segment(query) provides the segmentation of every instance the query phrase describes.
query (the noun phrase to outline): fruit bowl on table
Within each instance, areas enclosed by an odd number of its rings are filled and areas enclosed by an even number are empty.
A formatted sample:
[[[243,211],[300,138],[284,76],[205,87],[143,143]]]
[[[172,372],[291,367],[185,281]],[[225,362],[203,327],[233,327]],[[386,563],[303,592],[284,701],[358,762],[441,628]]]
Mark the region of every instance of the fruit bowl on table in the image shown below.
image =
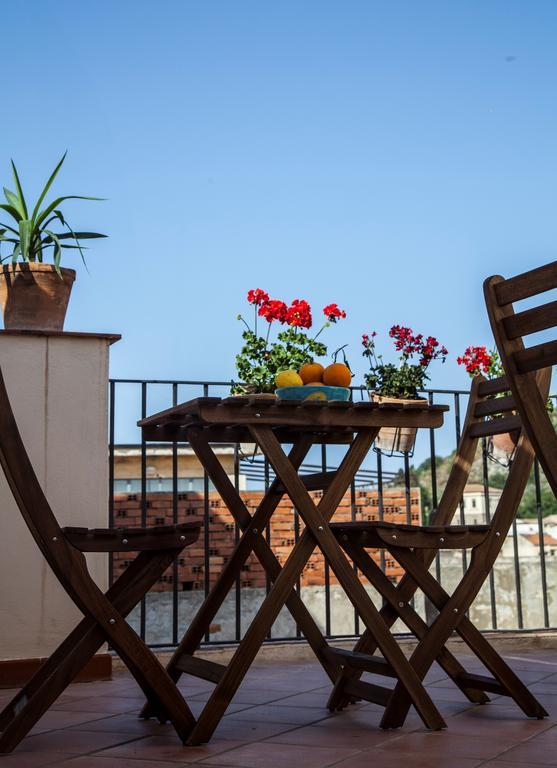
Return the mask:
[[[321,385],[307,385],[303,386],[290,386],[277,388],[275,392],[278,398],[282,400],[303,401],[348,401],[350,398],[350,389],[345,387]]]

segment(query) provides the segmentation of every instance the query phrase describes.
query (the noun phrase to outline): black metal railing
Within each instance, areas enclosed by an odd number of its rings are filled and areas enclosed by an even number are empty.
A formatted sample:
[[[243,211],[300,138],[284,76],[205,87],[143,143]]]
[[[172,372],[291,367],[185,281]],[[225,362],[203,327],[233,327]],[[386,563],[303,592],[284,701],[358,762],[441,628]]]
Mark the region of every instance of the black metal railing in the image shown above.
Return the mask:
[[[548,596],[557,582],[557,523],[554,537],[544,524],[543,486],[545,480],[536,461],[531,481],[535,513],[526,529],[522,520],[515,523],[496,566],[473,607],[477,612],[476,621],[482,629],[515,630],[550,628],[557,626],[557,615]],[[449,457],[458,444],[468,396],[467,390],[430,390],[424,392],[430,403],[445,403],[451,407],[440,430],[422,430],[418,435],[414,456],[389,456],[377,451],[371,452],[350,489],[351,516],[355,519],[358,489],[367,487],[376,490],[378,518],[384,519],[386,490],[394,485],[403,486],[407,521],[412,522],[412,488],[416,486],[416,467],[420,466],[420,483],[423,495],[422,512],[425,519],[436,510],[445,477],[440,477],[438,456]],[[136,422],[151,413],[197,396],[226,396],[231,382],[218,381],[111,379],[109,393],[109,525],[118,525],[114,507],[119,497],[115,491],[118,445],[136,446],[135,498],[139,500],[141,525],[148,524],[148,503],[153,490],[148,490],[150,446],[142,440]],[[132,618],[143,638],[156,647],[176,645],[193,612],[209,591],[211,583],[210,533],[211,529],[210,483],[207,474],[201,470],[196,489],[202,500],[203,535],[198,546],[203,546],[203,578],[197,590],[181,592],[178,576],[178,561],[174,564],[166,592],[146,596]],[[297,590],[309,601],[327,637],[351,637],[360,634],[358,616],[342,602],[331,580],[329,569],[325,564],[323,589],[314,594],[298,583]],[[262,595],[249,594],[238,579],[225,610],[228,631],[216,639],[207,633],[205,643],[238,642]],[[246,454],[239,445],[233,445],[233,478],[237,488],[248,482],[255,489],[266,490],[274,477],[270,466],[262,456]],[[492,462],[488,440],[483,439],[480,459],[483,514],[488,523],[493,512],[490,485],[494,477],[499,483],[506,469]],[[456,562],[454,555],[438,554],[434,567],[437,576],[447,587],[459,581],[468,564],[466,551],[462,551]],[[323,446],[315,449],[301,471],[330,470],[338,465],[343,449]],[[179,445],[169,443],[172,521],[179,522]],[[268,640],[281,641],[300,639],[298,627],[283,623],[269,636]],[[299,538],[301,525],[298,515],[294,510],[294,542]],[[354,388],[353,399],[368,398],[364,389]],[[465,523],[466,508],[461,500],[460,522]],[[272,546],[272,534],[269,526],[265,534]],[[381,566],[386,568],[385,554],[381,552]],[[429,607],[424,604],[419,608],[426,616]],[[113,579],[114,565],[111,561],[109,579]],[[234,540],[238,541],[239,531],[234,525]],[[340,626],[337,615],[343,610]]]

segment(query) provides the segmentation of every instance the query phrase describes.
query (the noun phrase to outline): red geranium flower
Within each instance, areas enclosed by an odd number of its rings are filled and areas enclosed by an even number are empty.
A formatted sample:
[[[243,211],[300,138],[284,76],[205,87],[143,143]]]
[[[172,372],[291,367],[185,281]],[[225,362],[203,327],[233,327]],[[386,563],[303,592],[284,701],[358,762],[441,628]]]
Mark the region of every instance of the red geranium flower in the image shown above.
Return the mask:
[[[477,347],[471,346],[465,349],[464,355],[457,358],[457,364],[465,366],[466,371],[472,376],[478,375],[481,373],[488,373],[493,360],[493,355],[488,352],[486,346]]]
[[[307,301],[295,299],[287,310],[286,315],[286,321],[288,325],[297,327],[310,328],[312,324],[311,307]]]
[[[270,323],[276,320],[283,324],[286,320],[288,308],[284,302],[279,300],[268,300],[260,306],[258,312],[259,316],[265,317],[266,320]]]
[[[266,292],[261,289],[253,289],[248,292],[247,297],[247,301],[251,304],[258,306],[262,305],[265,302],[269,302],[269,296]]]
[[[346,317],[346,312],[339,309],[338,304],[332,303],[323,308],[323,312],[326,317],[328,321],[336,323],[337,319],[344,318]]]

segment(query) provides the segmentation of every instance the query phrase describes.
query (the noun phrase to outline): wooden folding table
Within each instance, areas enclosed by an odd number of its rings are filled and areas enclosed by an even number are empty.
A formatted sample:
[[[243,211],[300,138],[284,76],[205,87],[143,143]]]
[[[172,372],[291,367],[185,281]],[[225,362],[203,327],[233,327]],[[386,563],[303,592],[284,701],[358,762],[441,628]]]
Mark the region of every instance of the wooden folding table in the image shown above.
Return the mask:
[[[382,427],[413,427],[436,428],[442,425],[446,406],[417,403],[400,405],[389,403],[298,402],[238,397],[198,398],[139,421],[145,441],[189,442],[243,534],[166,668],[176,682],[184,672],[217,684],[186,741],[193,745],[209,741],[283,606],[286,605],[334,685],[352,652],[330,647],[294,588],[315,547],[320,549],[383,656],[362,656],[361,663],[366,670],[396,678],[406,691],[425,724],[434,730],[444,727],[444,721],[371,600],[328,525]],[[258,557],[271,583],[270,590],[227,666],[204,660],[194,656],[210,625],[252,551]],[[277,475],[252,516],[241,497],[212,450],[211,444],[243,442],[256,443]],[[288,496],[306,526],[282,568],[263,534],[284,494]],[[319,444],[347,445],[346,453],[336,471],[301,476],[297,473],[311,446]],[[147,702],[141,716],[166,719],[156,700]],[[377,701],[384,701],[390,690],[376,685]],[[315,504],[309,490],[323,490],[323,496]],[[284,444],[292,446],[288,455],[283,449]]]

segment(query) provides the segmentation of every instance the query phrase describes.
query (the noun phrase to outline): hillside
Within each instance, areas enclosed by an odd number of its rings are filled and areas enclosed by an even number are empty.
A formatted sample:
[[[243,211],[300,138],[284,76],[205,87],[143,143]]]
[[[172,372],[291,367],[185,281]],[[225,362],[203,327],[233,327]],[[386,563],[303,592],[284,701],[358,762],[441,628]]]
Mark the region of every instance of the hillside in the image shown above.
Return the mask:
[[[429,458],[417,466],[411,465],[411,485],[419,485],[422,492],[422,508],[425,520],[427,520],[432,508],[431,475],[431,460]],[[519,517],[524,518],[537,517],[535,477],[532,471],[519,511]],[[445,487],[451,467],[455,457],[455,451],[447,457],[436,457],[437,497],[439,500]],[[557,513],[557,502],[540,468],[541,510],[543,516]],[[493,487],[502,488],[506,481],[507,470],[499,464],[488,458],[487,463],[487,473],[489,485]],[[484,483],[484,470],[482,454],[479,449],[472,468],[469,483]],[[404,478],[402,470],[396,478],[397,482],[404,483]]]

